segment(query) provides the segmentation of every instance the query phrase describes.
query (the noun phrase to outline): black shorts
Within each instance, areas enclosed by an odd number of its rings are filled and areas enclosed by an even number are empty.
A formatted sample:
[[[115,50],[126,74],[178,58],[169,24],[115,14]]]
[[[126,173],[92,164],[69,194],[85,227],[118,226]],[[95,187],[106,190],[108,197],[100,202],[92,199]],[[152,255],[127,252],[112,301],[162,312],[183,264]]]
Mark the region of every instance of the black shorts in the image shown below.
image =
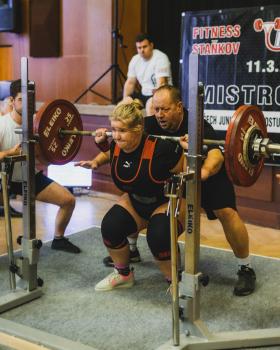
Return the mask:
[[[140,93],[134,93],[130,96],[134,99],[138,99],[141,100],[145,108],[146,103],[148,100],[149,99],[153,96],[152,95],[150,96],[143,95]]]
[[[42,171],[38,172],[40,173],[35,174],[35,195],[37,195],[42,191],[49,185],[53,182],[55,182],[53,180],[44,175]],[[15,194],[22,195],[22,183],[20,182],[10,182],[10,188],[9,193],[11,194]]]
[[[129,194],[129,196],[132,206],[139,216],[146,220],[149,220],[151,216],[155,209],[156,209],[163,204],[168,202],[169,199],[166,197],[157,198],[153,203],[144,203],[137,200],[132,196],[134,195]]]
[[[236,198],[233,184],[228,177],[224,166],[224,164],[222,168],[216,175],[209,177],[208,180],[201,182],[201,206],[205,211],[209,220],[213,220],[217,218],[212,210],[227,208],[231,208],[236,210]]]

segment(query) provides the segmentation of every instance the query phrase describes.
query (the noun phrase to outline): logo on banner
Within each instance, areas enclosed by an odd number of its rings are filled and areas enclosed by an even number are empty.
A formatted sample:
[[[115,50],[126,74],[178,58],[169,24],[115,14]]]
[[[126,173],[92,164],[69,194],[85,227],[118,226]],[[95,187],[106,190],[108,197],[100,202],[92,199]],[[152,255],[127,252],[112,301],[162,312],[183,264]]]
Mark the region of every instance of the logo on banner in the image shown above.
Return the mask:
[[[273,22],[263,22],[262,18],[255,19],[253,26],[254,30],[258,32],[264,31],[265,37],[265,44],[268,50],[275,52],[280,52],[280,18],[278,17],[276,18],[275,18]],[[274,44],[272,44],[272,33],[276,30],[276,34]]]

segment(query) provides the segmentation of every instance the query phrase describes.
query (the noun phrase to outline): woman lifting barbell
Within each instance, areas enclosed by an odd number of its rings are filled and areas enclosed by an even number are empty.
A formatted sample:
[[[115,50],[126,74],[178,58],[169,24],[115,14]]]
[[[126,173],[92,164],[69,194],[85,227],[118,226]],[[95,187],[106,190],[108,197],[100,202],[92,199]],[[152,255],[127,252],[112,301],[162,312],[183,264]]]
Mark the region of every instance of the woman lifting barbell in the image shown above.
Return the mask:
[[[95,286],[95,291],[106,291],[118,288],[130,288],[134,283],[134,274],[129,265],[129,247],[127,237],[147,227],[147,241],[151,251],[167,281],[171,281],[170,244],[169,218],[166,214],[168,198],[164,196],[164,182],[174,173],[178,173],[183,170],[184,157],[182,149],[179,144],[170,141],[157,139],[144,133],[144,122],[141,110],[142,106],[139,101],[135,100],[129,103],[117,105],[110,119],[113,139],[108,149],[104,149],[106,156],[110,159],[112,178],[117,187],[124,192],[118,203],[109,210],[104,217],[101,226],[103,241],[114,262],[114,272],[110,274]],[[76,165],[88,168],[95,168],[94,161],[80,161]],[[104,132],[100,136],[96,136],[95,141],[99,143],[104,143],[106,136]],[[183,210],[178,225],[180,235],[183,227]]]

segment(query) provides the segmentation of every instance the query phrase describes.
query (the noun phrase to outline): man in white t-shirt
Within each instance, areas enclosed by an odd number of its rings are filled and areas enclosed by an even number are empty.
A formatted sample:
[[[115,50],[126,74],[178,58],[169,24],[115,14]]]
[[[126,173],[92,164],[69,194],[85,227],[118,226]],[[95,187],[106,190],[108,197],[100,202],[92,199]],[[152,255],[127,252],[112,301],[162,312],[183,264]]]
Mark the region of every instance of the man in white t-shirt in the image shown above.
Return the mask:
[[[134,55],[131,60],[128,67],[127,79],[124,85],[123,98],[130,96],[134,98],[139,98],[146,106],[146,115],[153,115],[152,104],[152,99],[153,91],[160,86],[166,84],[172,85],[171,67],[170,62],[166,54],[154,48],[154,45],[150,37],[146,34],[139,34],[136,38],[136,47],[138,54]],[[141,87],[141,94],[136,94],[135,91],[138,82]]]
[[[54,236],[51,247],[52,249],[59,250],[75,254],[80,253],[81,249],[69,241],[64,235],[65,231],[70,220],[75,206],[75,198],[68,190],[43,174],[43,173],[36,170],[35,173],[35,198],[41,202],[50,203],[58,206],[59,208],[55,219]],[[22,105],[21,80],[16,80],[11,83],[10,89],[12,100],[13,110],[5,115],[0,117],[0,161],[6,157],[19,154],[21,149],[20,144],[22,140],[22,136],[15,133],[15,128],[21,128],[22,124]],[[20,163],[16,163],[14,167],[12,178],[9,185],[11,194],[22,194],[22,170]]]

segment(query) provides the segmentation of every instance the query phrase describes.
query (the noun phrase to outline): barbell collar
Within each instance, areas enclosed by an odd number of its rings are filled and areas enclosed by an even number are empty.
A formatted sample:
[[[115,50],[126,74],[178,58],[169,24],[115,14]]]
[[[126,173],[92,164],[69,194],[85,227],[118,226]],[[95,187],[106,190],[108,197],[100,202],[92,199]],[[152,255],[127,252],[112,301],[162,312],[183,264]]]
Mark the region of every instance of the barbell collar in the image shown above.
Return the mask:
[[[253,144],[253,151],[256,156],[261,156],[267,158],[271,158],[269,157],[273,154],[280,154],[280,144],[274,143],[271,142],[269,138],[259,138],[255,140]]]
[[[274,143],[268,143],[266,146],[266,152],[268,153],[268,157],[270,157],[271,154],[280,154],[280,144]]]

